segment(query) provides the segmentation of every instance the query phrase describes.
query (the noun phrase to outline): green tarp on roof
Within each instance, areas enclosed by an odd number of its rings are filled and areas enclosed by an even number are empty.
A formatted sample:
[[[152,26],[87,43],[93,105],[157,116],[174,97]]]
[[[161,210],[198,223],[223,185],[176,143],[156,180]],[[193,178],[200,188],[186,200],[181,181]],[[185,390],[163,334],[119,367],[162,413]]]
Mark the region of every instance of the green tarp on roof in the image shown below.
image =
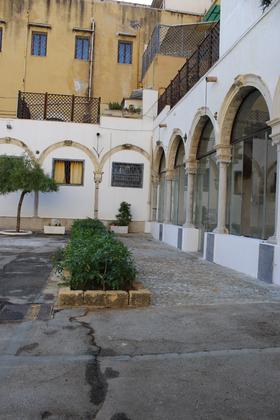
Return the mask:
[[[215,5],[212,5],[206,14],[203,19],[203,21],[207,22],[214,21],[219,21],[220,19],[220,5],[213,4]]]

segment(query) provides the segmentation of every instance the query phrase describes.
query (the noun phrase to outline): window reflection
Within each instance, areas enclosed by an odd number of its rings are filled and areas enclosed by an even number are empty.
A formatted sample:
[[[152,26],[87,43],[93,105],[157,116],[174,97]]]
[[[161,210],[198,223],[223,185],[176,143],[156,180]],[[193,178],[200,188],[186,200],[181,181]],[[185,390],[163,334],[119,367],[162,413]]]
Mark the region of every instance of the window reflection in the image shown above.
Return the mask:
[[[229,231],[233,234],[265,239],[273,235],[274,231],[275,204],[276,182],[276,152],[269,137],[270,129],[266,124],[269,119],[269,113],[265,102],[259,91],[254,90],[245,98],[236,116],[232,132],[232,162],[230,167],[230,171],[228,190],[228,225]]]

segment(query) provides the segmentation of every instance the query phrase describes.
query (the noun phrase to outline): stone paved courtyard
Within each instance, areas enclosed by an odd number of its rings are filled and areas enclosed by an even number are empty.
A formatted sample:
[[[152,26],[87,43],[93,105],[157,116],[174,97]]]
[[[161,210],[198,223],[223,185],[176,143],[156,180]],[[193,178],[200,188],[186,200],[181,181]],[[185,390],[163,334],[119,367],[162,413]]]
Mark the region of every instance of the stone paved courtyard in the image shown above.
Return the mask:
[[[151,238],[150,235],[130,235],[127,237],[121,237],[122,241],[131,249],[136,260],[138,271],[138,278],[152,291],[153,297],[153,305],[160,306],[177,306],[193,304],[241,303],[252,302],[280,302],[280,287],[266,284],[243,274],[203,260],[200,255],[187,254]]]
[[[154,240],[148,235],[130,235],[121,239],[132,249],[138,268],[138,277],[153,293],[153,303],[149,308],[89,311],[85,308],[59,310],[46,317],[32,317],[24,316],[16,321],[0,321],[0,420],[38,420],[46,418],[53,420],[233,420],[280,420],[280,288],[262,283],[254,279],[201,260],[199,256],[186,254]],[[24,305],[53,305],[57,287],[53,275],[48,278],[51,269],[50,257],[56,248],[63,245],[64,240],[36,237],[30,241],[9,239],[0,241],[1,264],[0,295],[2,300]]]

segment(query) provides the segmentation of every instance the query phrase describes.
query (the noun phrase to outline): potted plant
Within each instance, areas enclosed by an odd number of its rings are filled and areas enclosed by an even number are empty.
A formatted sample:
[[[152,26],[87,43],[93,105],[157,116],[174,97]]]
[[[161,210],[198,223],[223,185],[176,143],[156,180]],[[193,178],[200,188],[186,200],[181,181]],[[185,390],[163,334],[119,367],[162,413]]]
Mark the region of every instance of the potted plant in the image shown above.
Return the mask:
[[[44,234],[65,235],[65,226],[62,226],[60,220],[54,219],[53,219],[51,223],[49,225],[45,225],[44,228]]]
[[[127,234],[128,232],[129,223],[132,221],[132,217],[130,207],[131,209],[131,205],[126,202],[121,202],[116,219],[118,220],[112,224],[110,228],[113,232],[121,234]]]

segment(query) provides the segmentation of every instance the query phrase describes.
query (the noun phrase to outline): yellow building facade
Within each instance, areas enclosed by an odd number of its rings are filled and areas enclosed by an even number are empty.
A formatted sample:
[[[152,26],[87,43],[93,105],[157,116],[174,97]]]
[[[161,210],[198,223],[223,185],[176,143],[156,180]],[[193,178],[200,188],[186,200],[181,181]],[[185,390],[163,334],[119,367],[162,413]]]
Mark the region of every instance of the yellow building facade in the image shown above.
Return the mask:
[[[69,95],[101,97],[103,107],[110,102],[119,102],[133,90],[141,87],[142,57],[154,27],[158,24],[182,24],[200,21],[201,15],[167,11],[128,3],[105,0],[0,0],[0,117],[12,117],[16,115],[18,90],[37,93],[44,92]]]

